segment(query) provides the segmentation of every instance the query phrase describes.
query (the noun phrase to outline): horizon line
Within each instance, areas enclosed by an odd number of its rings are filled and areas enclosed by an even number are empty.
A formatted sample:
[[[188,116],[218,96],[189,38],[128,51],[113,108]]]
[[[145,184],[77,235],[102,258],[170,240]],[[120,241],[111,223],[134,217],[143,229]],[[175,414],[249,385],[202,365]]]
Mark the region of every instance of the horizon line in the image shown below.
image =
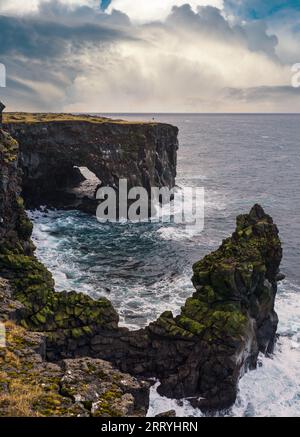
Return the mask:
[[[88,111],[35,111],[13,110],[2,112],[7,114],[14,113],[42,114],[92,114],[96,115],[100,114],[107,115],[300,115],[300,112],[154,112],[140,112],[130,111],[126,112],[92,111],[90,112]]]
[[[82,114],[132,114],[134,115],[139,114],[144,115],[153,114],[164,115],[162,114],[171,115],[226,115],[300,115],[300,112],[77,112],[75,113]]]

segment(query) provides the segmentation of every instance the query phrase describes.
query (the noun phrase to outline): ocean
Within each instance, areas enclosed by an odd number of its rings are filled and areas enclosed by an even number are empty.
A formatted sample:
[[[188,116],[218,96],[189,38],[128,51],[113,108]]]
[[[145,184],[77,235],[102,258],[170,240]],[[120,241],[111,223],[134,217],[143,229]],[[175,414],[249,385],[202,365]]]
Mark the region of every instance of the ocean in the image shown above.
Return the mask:
[[[179,127],[178,174],[176,184],[180,187],[203,187],[205,191],[205,222],[203,231],[187,229],[183,225],[155,223],[99,224],[95,218],[79,212],[45,211],[30,211],[34,224],[33,238],[37,247],[37,256],[53,273],[57,290],[75,290],[85,292],[95,298],[104,296],[111,300],[120,315],[121,324],[133,330],[145,326],[167,309],[178,315],[184,300],[194,292],[191,282],[192,264],[219,246],[222,240],[234,231],[236,215],[249,212],[254,203],[260,203],[273,218],[279,228],[284,250],[284,257],[281,268],[286,277],[279,287],[276,304],[280,322],[278,331],[280,335],[273,358],[260,357],[258,369],[248,373],[241,379],[237,403],[224,415],[235,416],[300,416],[300,271],[299,267],[300,247],[300,155],[299,151],[300,129],[300,115],[228,115],[170,114],[102,114],[108,116],[132,120],[153,120],[170,123]],[[187,400],[177,401],[161,397],[156,393],[157,383],[152,389],[149,416],[174,408],[180,416],[201,416],[202,412],[192,408]]]

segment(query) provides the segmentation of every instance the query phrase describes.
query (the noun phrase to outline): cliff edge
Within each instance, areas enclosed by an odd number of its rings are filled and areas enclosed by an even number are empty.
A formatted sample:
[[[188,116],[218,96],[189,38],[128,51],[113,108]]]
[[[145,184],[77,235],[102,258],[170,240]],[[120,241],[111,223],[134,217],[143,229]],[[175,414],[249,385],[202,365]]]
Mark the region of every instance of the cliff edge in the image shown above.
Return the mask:
[[[66,209],[77,209],[95,214],[97,205],[95,194],[98,185],[118,188],[120,179],[127,179],[129,189],[136,186],[143,187],[150,193],[152,187],[164,187],[173,188],[175,184],[178,142],[178,128],[167,124],[157,123],[130,122],[85,115],[4,113],[4,127],[20,144],[20,166],[23,172],[22,181],[22,194],[27,208],[35,208],[42,205]],[[87,169],[95,176],[91,184],[85,184],[85,178],[79,169]]]

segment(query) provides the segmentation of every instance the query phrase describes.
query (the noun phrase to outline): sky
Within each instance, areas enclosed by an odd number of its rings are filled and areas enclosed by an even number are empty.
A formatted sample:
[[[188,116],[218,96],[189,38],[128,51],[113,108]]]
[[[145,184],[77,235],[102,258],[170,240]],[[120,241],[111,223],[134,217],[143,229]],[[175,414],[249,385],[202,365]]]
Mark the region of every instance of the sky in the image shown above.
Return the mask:
[[[93,112],[99,113],[122,112],[300,112],[300,88],[292,87],[292,66],[300,63],[300,1],[262,0],[28,0],[0,0],[0,63],[6,66],[6,88],[0,88],[0,98],[10,111]]]

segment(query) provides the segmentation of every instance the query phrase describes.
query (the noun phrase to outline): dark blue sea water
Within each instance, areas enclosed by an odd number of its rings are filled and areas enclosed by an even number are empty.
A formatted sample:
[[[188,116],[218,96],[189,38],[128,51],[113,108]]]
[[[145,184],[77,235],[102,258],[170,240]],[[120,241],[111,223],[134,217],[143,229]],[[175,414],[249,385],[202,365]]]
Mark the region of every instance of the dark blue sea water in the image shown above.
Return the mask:
[[[190,280],[192,264],[219,245],[222,240],[234,230],[236,215],[249,211],[252,205],[258,202],[272,215],[279,228],[284,249],[283,272],[288,276],[280,287],[276,306],[280,321],[279,331],[281,335],[273,359],[260,358],[262,366],[241,378],[239,399],[230,414],[237,416],[278,416],[283,415],[300,416],[300,360],[299,353],[300,334],[300,271],[299,266],[300,218],[300,115],[208,115],[172,114],[168,115],[114,114],[114,117],[132,120],[155,120],[175,124],[180,130],[180,147],[178,157],[177,186],[205,187],[205,224],[203,232],[188,230],[177,224],[128,224],[106,225],[98,223],[95,218],[76,212],[67,212],[31,213],[35,223],[34,238],[38,248],[37,254],[53,273],[58,289],[73,289],[85,292],[95,297],[106,296],[111,300],[120,314],[122,324],[132,329],[140,327],[155,319],[163,310],[170,309],[176,314],[185,300],[193,291]],[[175,407],[179,414],[202,415],[199,411],[192,409],[185,400],[181,404],[159,397],[153,388],[149,416]]]

